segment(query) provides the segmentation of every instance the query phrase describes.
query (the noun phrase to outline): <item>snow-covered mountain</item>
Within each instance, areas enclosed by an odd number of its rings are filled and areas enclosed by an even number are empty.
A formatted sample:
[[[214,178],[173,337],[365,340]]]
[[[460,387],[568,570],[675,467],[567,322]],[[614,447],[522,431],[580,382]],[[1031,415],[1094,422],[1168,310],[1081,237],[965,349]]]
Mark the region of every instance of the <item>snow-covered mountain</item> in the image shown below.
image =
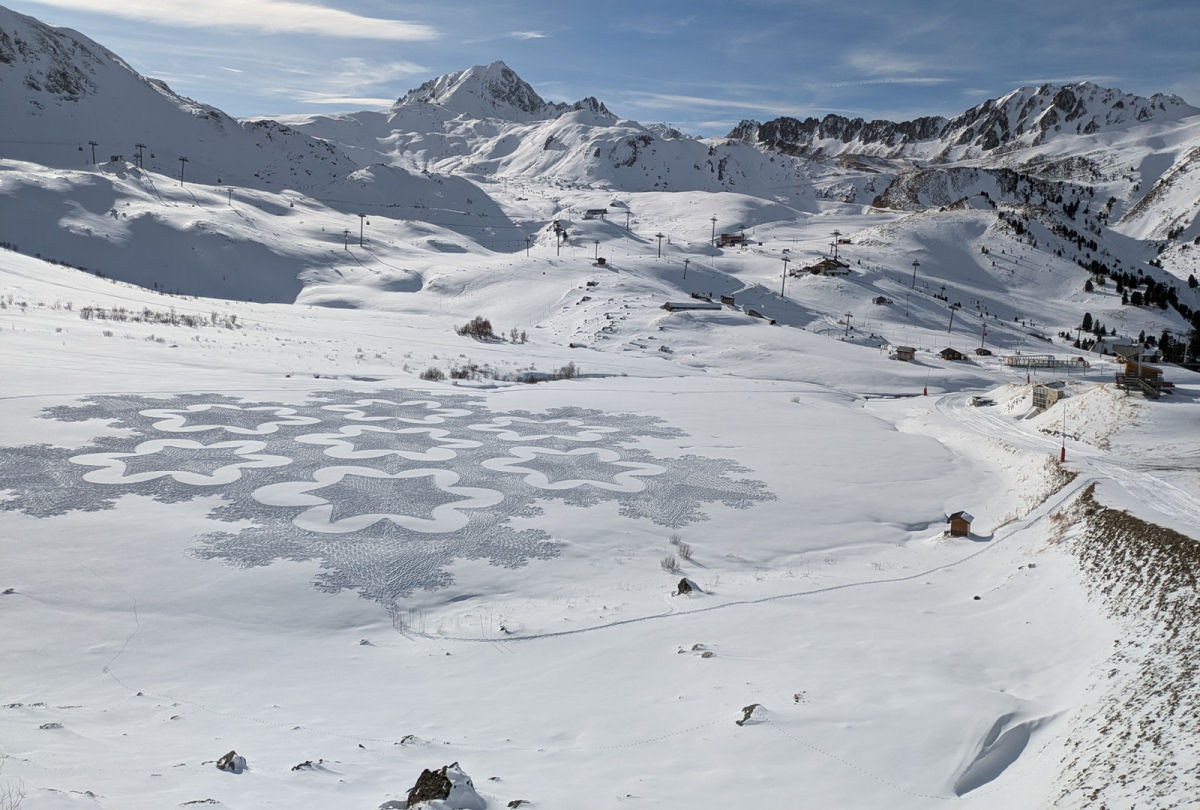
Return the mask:
[[[733,129],[728,137],[753,142],[786,153],[817,157],[850,154],[899,158],[910,157],[943,162],[1038,145],[1059,135],[1087,135],[1118,130],[1143,122],[1173,123],[1200,113],[1177,96],[1162,93],[1146,98],[1085,82],[1019,88],[999,98],[990,99],[950,119],[936,116],[898,122],[828,115],[821,119],[781,117],[764,123],[746,120]]]
[[[435,104],[451,112],[476,118],[502,118],[518,121],[538,120],[556,117],[570,111],[583,110],[611,117],[606,107],[593,96],[572,104],[550,103],[542,99],[533,88],[500,60],[485,66],[476,66],[429,80],[399,99],[395,106],[400,107],[411,104]]]
[[[143,77],[116,55],[78,32],[54,27],[0,6],[0,107],[6,111],[0,119],[0,156],[65,168],[79,168],[116,159],[120,162],[139,163],[143,168],[173,176],[210,184],[226,183],[245,187],[315,189],[352,171],[358,167],[332,144],[310,137],[274,121],[237,121],[212,106],[177,95],[162,81]]]

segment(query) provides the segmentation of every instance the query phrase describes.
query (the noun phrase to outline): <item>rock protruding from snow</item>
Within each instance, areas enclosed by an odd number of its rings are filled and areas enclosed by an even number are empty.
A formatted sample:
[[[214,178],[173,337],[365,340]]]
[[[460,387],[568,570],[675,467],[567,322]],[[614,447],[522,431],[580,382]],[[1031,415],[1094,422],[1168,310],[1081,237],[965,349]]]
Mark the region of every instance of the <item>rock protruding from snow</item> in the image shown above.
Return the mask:
[[[437,807],[447,810],[486,810],[486,801],[477,793],[469,777],[456,762],[434,771],[425,768],[408,794],[407,807],[412,808],[421,803],[430,802],[438,802]]]
[[[217,761],[216,766],[218,769],[237,774],[242,773],[245,769],[247,764],[246,759],[234,750],[230,750]]]

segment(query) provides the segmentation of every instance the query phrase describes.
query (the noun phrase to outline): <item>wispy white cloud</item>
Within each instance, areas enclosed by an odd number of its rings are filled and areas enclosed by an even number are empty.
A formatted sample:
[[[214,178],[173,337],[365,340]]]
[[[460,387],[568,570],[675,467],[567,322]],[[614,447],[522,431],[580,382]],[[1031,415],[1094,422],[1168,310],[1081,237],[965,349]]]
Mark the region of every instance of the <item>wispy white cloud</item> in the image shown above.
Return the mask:
[[[243,70],[226,66],[221,66],[221,70],[227,71],[233,73],[240,74],[245,72]]]
[[[546,38],[547,34],[542,31],[516,31],[510,32],[510,36],[517,39],[528,40]]]
[[[86,12],[108,14],[141,21],[173,26],[249,29],[271,33],[296,33],[348,38],[408,41],[423,41],[437,39],[441,33],[428,24],[401,20],[366,17],[334,8],[291,0],[191,0],[185,3],[156,0],[38,0],[40,4]]]
[[[330,105],[359,108],[387,107],[395,103],[396,99],[388,98],[349,96],[322,93],[310,91],[301,91],[296,94],[298,101],[308,104]]]
[[[844,57],[844,61],[849,68],[869,76],[890,76],[898,74],[902,75],[926,72],[931,68],[928,63],[909,54],[900,55],[883,51],[858,49],[847,52]]]
[[[304,72],[305,87],[277,87],[271,91],[311,104],[386,106],[394,103],[396,97],[379,97],[365,94],[398,79],[427,72],[427,68],[411,62],[401,61],[381,64],[355,57],[338,60],[333,71]]]
[[[885,77],[869,78],[831,82],[825,86],[829,87],[842,88],[846,87],[880,85],[938,85],[952,83],[955,79],[943,77],[896,76],[894,77]]]
[[[790,115],[795,113],[795,105],[782,105],[774,102],[741,98],[725,98],[635,91],[628,96],[624,103],[634,107],[646,109],[682,109],[705,108],[729,110],[731,109],[751,111],[756,113],[767,112],[778,115]]]

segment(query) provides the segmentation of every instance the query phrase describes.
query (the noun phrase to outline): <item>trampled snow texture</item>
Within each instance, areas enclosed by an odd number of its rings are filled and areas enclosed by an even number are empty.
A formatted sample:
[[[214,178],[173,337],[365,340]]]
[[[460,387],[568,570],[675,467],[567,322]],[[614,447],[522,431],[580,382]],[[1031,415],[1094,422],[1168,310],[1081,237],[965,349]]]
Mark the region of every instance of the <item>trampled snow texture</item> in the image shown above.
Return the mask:
[[[547,501],[583,508],[615,501],[622,515],[674,528],[704,519],[703,505],[719,502],[736,509],[776,497],[759,481],[735,477],[747,470],[730,460],[689,455],[659,459],[636,445],[643,439],[684,439],[686,434],[655,417],[562,407],[543,414],[491,411],[480,397],[453,395],[432,399],[425,393],[390,389],[370,395],[346,391],[318,392],[302,407],[242,401],[222,395],[186,394],[167,399],[131,396],[96,396],[79,405],[47,408],[43,418],[66,422],[97,420],[97,434],[120,428],[120,436],[102,436],[77,451],[39,444],[5,449],[0,456],[0,509],[42,517],[114,508],[118,498],[132,493],[170,504],[219,493],[224,501],[208,514],[214,520],[240,523],[238,529],[200,535],[196,554],[248,567],[283,559],[321,562],[316,587],[333,592],[352,589],[387,605],[418,590],[444,587],[453,580],[446,569],[457,559],[481,559],[510,569],[558,555],[560,543],[542,529],[512,527],[512,518],[536,518]]]

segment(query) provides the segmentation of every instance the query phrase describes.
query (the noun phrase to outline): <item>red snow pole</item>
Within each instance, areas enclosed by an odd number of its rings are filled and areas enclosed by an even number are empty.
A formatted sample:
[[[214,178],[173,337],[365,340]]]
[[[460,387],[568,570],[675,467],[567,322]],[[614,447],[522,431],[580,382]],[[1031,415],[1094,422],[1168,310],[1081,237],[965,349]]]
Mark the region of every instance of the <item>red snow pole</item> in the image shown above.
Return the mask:
[[[928,390],[926,385],[924,388],[923,386],[923,396],[928,396]]]
[[[1065,446],[1064,444],[1061,448],[1060,455],[1060,463],[1064,463],[1065,461]]]

